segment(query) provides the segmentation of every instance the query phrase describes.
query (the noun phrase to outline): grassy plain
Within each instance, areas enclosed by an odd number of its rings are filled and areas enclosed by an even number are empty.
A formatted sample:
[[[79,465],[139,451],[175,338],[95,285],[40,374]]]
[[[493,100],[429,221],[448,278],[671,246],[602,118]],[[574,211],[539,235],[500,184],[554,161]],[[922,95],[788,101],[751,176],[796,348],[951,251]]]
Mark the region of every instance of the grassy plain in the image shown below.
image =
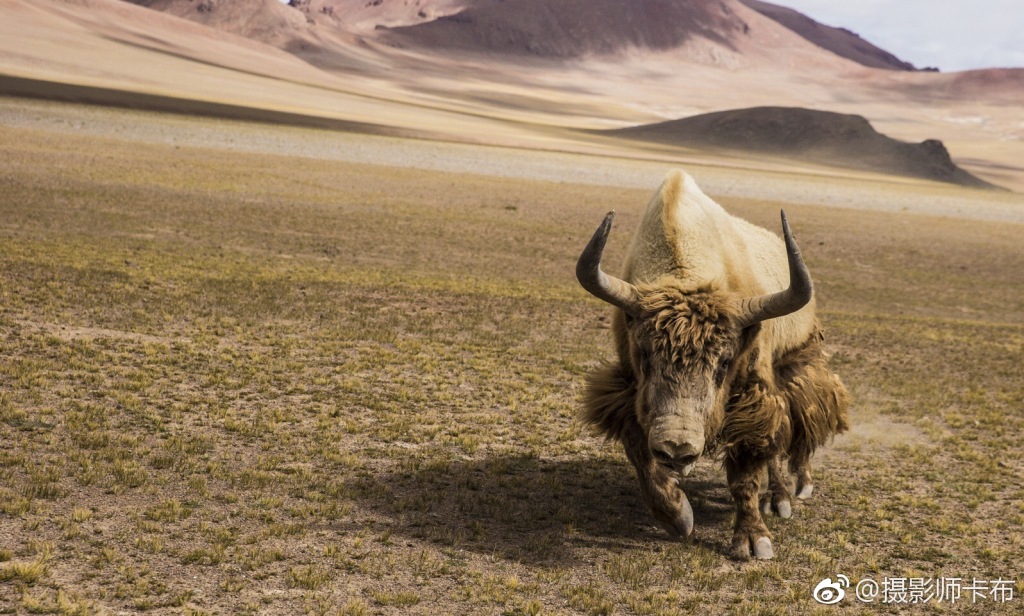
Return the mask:
[[[620,211],[606,261],[618,264],[650,192],[202,149],[0,127],[0,613],[533,614],[832,613],[810,597],[822,577],[951,577],[1015,580],[1017,596],[1024,592],[1024,459],[1019,443],[1024,424],[1024,233],[1021,226],[742,199],[722,200],[729,210],[774,230],[784,204],[814,276],[834,362],[854,396],[853,430],[818,457],[816,494],[787,521],[770,520],[778,558],[768,563],[735,563],[726,557],[733,512],[719,467],[704,461],[687,485],[698,523],[693,544],[670,543],[648,518],[622,452],[582,431],[574,420],[584,373],[611,354],[606,307],[579,290],[572,273],[578,252],[607,209]],[[1023,602],[971,604],[969,593],[954,610],[983,613],[1017,610]],[[868,611],[848,596],[846,608]]]

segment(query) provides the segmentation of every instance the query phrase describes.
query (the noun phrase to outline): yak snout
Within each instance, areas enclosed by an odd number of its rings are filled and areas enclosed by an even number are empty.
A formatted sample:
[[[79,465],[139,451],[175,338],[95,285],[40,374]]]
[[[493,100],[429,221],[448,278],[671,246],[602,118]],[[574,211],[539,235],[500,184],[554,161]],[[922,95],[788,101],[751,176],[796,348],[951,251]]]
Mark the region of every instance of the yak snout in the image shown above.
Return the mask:
[[[650,439],[649,444],[653,458],[660,465],[684,475],[688,475],[705,448],[703,435],[683,433],[665,435]]]

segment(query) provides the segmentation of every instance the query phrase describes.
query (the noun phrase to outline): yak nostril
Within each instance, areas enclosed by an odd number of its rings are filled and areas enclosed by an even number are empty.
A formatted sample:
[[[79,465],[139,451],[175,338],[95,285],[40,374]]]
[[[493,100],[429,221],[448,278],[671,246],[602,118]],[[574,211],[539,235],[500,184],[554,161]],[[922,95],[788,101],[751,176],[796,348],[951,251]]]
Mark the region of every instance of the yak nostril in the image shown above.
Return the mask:
[[[673,464],[673,458],[670,453],[660,449],[653,449],[652,454],[656,462],[664,466],[672,468]]]
[[[678,445],[673,442],[667,441],[651,447],[651,453],[654,460],[660,465],[673,470],[686,469],[694,464],[700,456],[700,452],[692,445],[688,443],[682,445]]]
[[[677,462],[680,466],[685,467],[690,465],[696,462],[700,455],[688,455],[677,459]]]

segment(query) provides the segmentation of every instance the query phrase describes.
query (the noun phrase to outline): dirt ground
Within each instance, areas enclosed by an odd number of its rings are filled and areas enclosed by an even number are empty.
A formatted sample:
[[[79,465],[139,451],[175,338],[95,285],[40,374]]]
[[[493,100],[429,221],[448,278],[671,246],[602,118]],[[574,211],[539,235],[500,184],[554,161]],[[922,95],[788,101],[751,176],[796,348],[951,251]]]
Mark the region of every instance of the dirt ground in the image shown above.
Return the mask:
[[[773,230],[784,205],[815,280],[829,351],[854,400],[851,431],[818,456],[816,493],[788,520],[768,519],[776,548],[775,561],[742,563],[727,558],[733,513],[720,466],[705,460],[684,485],[696,512],[696,539],[673,543],[656,527],[640,500],[631,469],[619,449],[584,432],[575,421],[584,374],[612,354],[605,306],[582,291],[572,276],[577,255],[606,211],[619,211],[606,259],[616,269],[647,200],[668,168],[665,163],[410,141],[6,100],[0,106],[0,613],[502,614],[831,614],[810,596],[821,579],[951,579],[1005,581],[1015,597],[964,594],[956,604],[861,604],[850,592],[841,604],[849,613],[1017,613],[1024,588],[1024,461],[1018,439],[1024,424],[1024,213],[1018,197],[911,182],[695,165],[693,173],[730,211]]]

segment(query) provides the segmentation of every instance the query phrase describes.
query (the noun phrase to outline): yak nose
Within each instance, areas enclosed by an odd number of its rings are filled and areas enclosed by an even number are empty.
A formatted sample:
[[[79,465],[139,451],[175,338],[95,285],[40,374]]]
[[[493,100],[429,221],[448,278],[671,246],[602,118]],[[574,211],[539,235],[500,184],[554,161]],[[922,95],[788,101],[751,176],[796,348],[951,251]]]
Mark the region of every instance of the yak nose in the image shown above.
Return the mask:
[[[667,439],[651,444],[652,455],[657,463],[672,469],[683,469],[692,465],[699,457],[703,449],[703,443],[697,443]]]

